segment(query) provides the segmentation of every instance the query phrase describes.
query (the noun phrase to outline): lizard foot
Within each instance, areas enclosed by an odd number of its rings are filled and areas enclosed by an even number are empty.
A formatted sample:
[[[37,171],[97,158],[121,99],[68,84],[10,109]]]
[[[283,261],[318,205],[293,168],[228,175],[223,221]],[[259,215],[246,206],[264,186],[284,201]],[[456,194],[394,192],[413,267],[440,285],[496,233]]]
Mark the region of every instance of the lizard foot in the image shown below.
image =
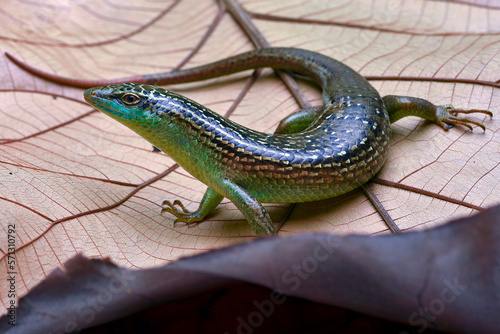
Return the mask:
[[[485,126],[481,122],[475,121],[465,117],[457,117],[458,113],[462,114],[481,113],[493,117],[492,111],[484,110],[472,109],[468,110],[455,108],[451,105],[440,105],[436,107],[436,123],[446,130],[450,128],[454,125],[462,125],[468,128],[473,132],[472,124],[480,127],[485,132]]]
[[[198,210],[192,212],[186,209],[180,200],[176,200],[172,203],[166,199],[162,204],[163,208],[162,208],[161,212],[168,212],[174,215],[176,218],[174,222],[174,226],[180,222],[184,223],[189,226],[201,222],[202,218],[201,218]],[[180,210],[177,208],[179,206]]]

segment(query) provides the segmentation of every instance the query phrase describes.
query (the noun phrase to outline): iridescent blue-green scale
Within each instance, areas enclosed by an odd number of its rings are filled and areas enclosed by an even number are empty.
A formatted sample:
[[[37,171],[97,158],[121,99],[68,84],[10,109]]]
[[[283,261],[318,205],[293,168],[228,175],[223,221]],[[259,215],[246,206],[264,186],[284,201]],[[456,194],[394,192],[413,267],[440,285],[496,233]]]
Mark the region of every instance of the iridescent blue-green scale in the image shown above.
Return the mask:
[[[283,135],[266,134],[243,127],[209,110],[195,102],[168,92],[168,99],[155,99],[159,103],[155,108],[170,115],[169,119],[184,126],[188,135],[196,139],[187,153],[186,163],[178,161],[189,172],[210,186],[218,182],[212,178],[226,177],[241,185],[261,202],[301,202],[328,198],[350,191],[368,180],[380,169],[385,159],[388,139],[390,134],[389,122],[380,97],[371,91],[369,96],[358,94],[352,96],[348,93],[331,102],[331,107],[305,131],[298,133]]]

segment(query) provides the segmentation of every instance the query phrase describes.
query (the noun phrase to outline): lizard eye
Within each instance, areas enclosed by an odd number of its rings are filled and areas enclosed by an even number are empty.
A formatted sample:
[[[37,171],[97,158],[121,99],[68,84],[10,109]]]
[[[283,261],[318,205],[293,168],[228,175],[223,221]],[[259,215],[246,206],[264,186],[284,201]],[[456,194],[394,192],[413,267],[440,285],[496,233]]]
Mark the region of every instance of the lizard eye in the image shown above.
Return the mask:
[[[134,105],[140,102],[140,98],[135,94],[131,93],[125,93],[121,98],[122,102],[126,104],[127,105]]]

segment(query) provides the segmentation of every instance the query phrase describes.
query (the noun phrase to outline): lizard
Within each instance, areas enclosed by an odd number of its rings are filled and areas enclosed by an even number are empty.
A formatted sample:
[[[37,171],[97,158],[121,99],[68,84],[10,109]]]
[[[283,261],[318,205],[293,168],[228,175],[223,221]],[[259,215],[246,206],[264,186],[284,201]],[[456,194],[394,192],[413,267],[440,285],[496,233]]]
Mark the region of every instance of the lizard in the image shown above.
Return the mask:
[[[452,105],[436,105],[422,98],[390,95],[382,97],[366,79],[348,66],[325,55],[311,51],[293,48],[262,48],[191,69],[110,80],[105,85],[84,90],[84,98],[92,106],[133,130],[172,158],[189,173],[208,186],[197,210],[189,212],[179,200],[162,202],[162,212],[169,212],[176,217],[175,221],[190,224],[202,221],[226,196],[240,210],[257,235],[275,235],[276,231],[270,217],[262,203],[294,203],[319,200],[344,194],[364,184],[380,170],[387,156],[391,131],[390,124],[406,116],[417,116],[435,123],[447,130],[454,125],[462,125],[472,129],[471,123],[485,129],[482,123],[463,117],[457,114],[481,113],[493,117],[491,111],[455,109]],[[188,98],[155,85],[197,81],[263,67],[287,70],[307,76],[322,87],[323,106],[301,109],[282,120],[274,134],[259,132],[240,125]],[[67,79],[44,73],[36,69],[22,66],[42,77],[76,86],[89,87],[103,82]],[[21,63],[9,55],[17,64]]]

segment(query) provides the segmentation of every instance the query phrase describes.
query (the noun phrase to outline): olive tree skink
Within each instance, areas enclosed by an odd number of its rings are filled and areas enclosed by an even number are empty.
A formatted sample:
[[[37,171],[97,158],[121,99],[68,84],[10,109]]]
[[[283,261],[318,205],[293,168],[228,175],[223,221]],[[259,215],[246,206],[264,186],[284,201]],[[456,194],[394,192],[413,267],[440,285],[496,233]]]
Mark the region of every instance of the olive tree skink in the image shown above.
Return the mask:
[[[294,71],[308,76],[322,87],[323,107],[299,110],[282,121],[274,135],[252,130],[225,118],[188,98],[167,90],[146,84],[126,83],[92,88],[85,91],[84,96],[88,103],[130,128],[167,154],[188,172],[209,186],[197,210],[190,213],[179,201],[164,201],[162,212],[168,212],[176,216],[176,222],[194,223],[202,220],[226,197],[232,201],[259,235],[271,235],[276,233],[274,226],[262,203],[289,203],[319,200],[343,194],[362,185],[378,172],[386,159],[391,132],[390,123],[411,114],[434,122],[446,129],[453,124],[485,126],[469,119],[457,117],[457,113],[479,112],[493,116],[489,111],[456,109],[449,105],[436,106],[420,98],[397,96],[382,97],[363,77],[347,66],[326,56],[311,51],[289,48],[266,48],[245,53],[210,64],[191,69],[143,77],[145,83],[176,83],[207,79],[249,69],[269,67]]]

